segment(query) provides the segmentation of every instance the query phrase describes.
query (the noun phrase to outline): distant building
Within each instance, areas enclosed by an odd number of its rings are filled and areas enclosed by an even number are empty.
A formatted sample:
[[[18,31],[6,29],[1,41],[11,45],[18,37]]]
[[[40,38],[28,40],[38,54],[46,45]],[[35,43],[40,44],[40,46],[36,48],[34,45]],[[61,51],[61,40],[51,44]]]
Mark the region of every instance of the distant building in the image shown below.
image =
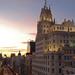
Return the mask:
[[[2,54],[1,52],[0,54],[0,67],[1,69],[3,59]]]
[[[35,51],[35,42],[34,41],[30,41],[28,44],[28,46],[26,56],[26,75],[32,75],[32,55]]]
[[[13,56],[11,62],[12,60],[11,64],[12,62],[12,67],[16,73],[18,73],[20,75],[25,75],[25,59],[22,55],[21,57],[21,54],[19,50],[18,56]]]
[[[43,8],[41,10],[40,18],[37,24],[37,29],[36,42],[35,40],[36,44],[35,47],[36,45],[35,53],[33,53],[32,60],[32,75],[62,75],[64,74],[63,70],[64,71],[65,68],[66,70],[66,66],[63,64],[66,64],[66,62],[63,62],[63,49],[66,45],[67,46],[73,47],[75,44],[75,25],[73,20],[68,20],[64,19],[64,21],[60,24],[56,24],[55,19],[53,19],[52,13],[50,7],[47,6],[47,4],[46,0],[45,0],[45,4]],[[68,64],[71,66],[70,70],[72,67],[71,63],[72,65],[72,62],[74,66],[74,64],[72,60],[70,64],[68,60],[67,62],[67,66]],[[72,54],[69,54],[69,58],[70,56]]]
[[[0,60],[2,60],[3,56],[2,58],[2,53],[0,53]]]
[[[34,51],[35,53],[35,42],[33,40],[28,43],[27,53],[31,53],[31,55]]]
[[[11,53],[11,58],[15,56],[15,53]]]
[[[27,53],[26,56],[26,64],[25,62],[26,66],[26,75],[32,75],[32,54],[31,53]]]

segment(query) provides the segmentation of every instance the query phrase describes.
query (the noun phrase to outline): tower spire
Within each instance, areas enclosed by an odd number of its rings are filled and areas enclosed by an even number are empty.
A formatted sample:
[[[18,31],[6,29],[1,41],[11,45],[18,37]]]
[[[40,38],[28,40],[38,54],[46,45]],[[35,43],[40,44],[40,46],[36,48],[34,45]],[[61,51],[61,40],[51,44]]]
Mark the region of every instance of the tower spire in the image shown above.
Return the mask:
[[[47,6],[47,0],[45,0],[45,6]]]
[[[44,7],[47,8],[47,0],[45,0],[45,4]]]

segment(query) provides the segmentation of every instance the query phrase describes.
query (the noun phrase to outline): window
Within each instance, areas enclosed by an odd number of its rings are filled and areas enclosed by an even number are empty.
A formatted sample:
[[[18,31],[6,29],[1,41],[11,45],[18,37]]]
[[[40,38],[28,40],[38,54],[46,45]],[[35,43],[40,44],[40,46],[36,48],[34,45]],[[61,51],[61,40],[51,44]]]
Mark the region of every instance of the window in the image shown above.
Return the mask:
[[[45,30],[44,31],[45,33]]]
[[[61,62],[59,62],[59,66],[61,66]]]
[[[64,53],[67,54],[68,54],[68,50],[65,50]]]
[[[66,39],[67,38],[70,36],[66,35]]]
[[[47,27],[48,29],[48,26]]]
[[[71,60],[72,57],[70,56],[64,56],[64,60]]]
[[[60,67],[59,69],[59,73],[63,72],[62,71]]]
[[[73,36],[74,35],[69,36],[72,38]]]
[[[48,50],[49,52],[49,49]]]
[[[54,47],[55,49],[55,44]]]
[[[62,37],[65,38],[65,35]]]
[[[69,43],[69,40],[66,40],[66,43]]]
[[[59,27],[56,28],[59,29]]]
[[[49,73],[49,69],[48,67],[48,71]]]
[[[49,60],[49,56],[48,54],[48,58]]]
[[[55,43],[55,40],[53,40],[53,43]]]
[[[64,42],[65,44],[65,39]]]
[[[51,49],[51,46],[49,46],[49,49]]]
[[[72,31],[72,28],[69,29]]]
[[[71,52],[73,51],[69,50],[69,54],[73,53]]]
[[[54,62],[52,62],[52,66],[54,66]]]
[[[52,58],[54,61],[54,55],[52,53]]]
[[[52,73],[54,73],[54,68],[52,68]]]
[[[72,62],[70,62],[70,63],[72,67]]]
[[[61,31],[61,26],[60,29]]]
[[[62,43],[62,40],[60,40],[60,43]]]
[[[64,56],[64,60],[67,60],[67,56]]]
[[[45,25],[44,26],[45,28]]]
[[[73,52],[75,55],[75,50]]]
[[[49,66],[49,62],[48,60],[48,64]]]
[[[61,55],[58,55],[58,59],[61,60]]]
[[[64,27],[62,27],[62,30],[64,30]]]
[[[55,31],[55,26],[54,29]]]

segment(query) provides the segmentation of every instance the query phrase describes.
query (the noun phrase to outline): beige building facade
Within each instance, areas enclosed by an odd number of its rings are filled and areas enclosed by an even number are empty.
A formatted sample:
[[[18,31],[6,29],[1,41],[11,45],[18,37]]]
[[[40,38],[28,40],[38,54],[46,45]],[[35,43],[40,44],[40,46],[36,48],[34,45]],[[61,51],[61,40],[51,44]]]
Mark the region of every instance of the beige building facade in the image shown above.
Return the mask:
[[[34,54],[33,52],[32,61],[32,75],[63,75],[63,70],[64,64],[62,60],[63,60],[63,55],[62,48],[65,46],[69,46],[67,45],[73,46],[75,41],[75,28],[74,21],[72,20],[68,20],[64,19],[64,21],[60,24],[56,24],[55,19],[53,19],[52,13],[50,7],[48,7],[46,2],[45,0],[45,4],[44,6],[41,10],[40,18],[37,24],[37,28],[36,43],[36,49]]]

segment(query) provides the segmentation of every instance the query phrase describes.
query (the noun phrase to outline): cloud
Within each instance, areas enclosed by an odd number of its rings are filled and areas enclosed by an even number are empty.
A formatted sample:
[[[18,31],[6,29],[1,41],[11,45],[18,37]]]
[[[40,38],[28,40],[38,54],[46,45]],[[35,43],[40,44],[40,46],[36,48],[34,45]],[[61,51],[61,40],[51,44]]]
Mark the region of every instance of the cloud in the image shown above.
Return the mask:
[[[27,33],[30,35],[36,35],[36,33]]]

